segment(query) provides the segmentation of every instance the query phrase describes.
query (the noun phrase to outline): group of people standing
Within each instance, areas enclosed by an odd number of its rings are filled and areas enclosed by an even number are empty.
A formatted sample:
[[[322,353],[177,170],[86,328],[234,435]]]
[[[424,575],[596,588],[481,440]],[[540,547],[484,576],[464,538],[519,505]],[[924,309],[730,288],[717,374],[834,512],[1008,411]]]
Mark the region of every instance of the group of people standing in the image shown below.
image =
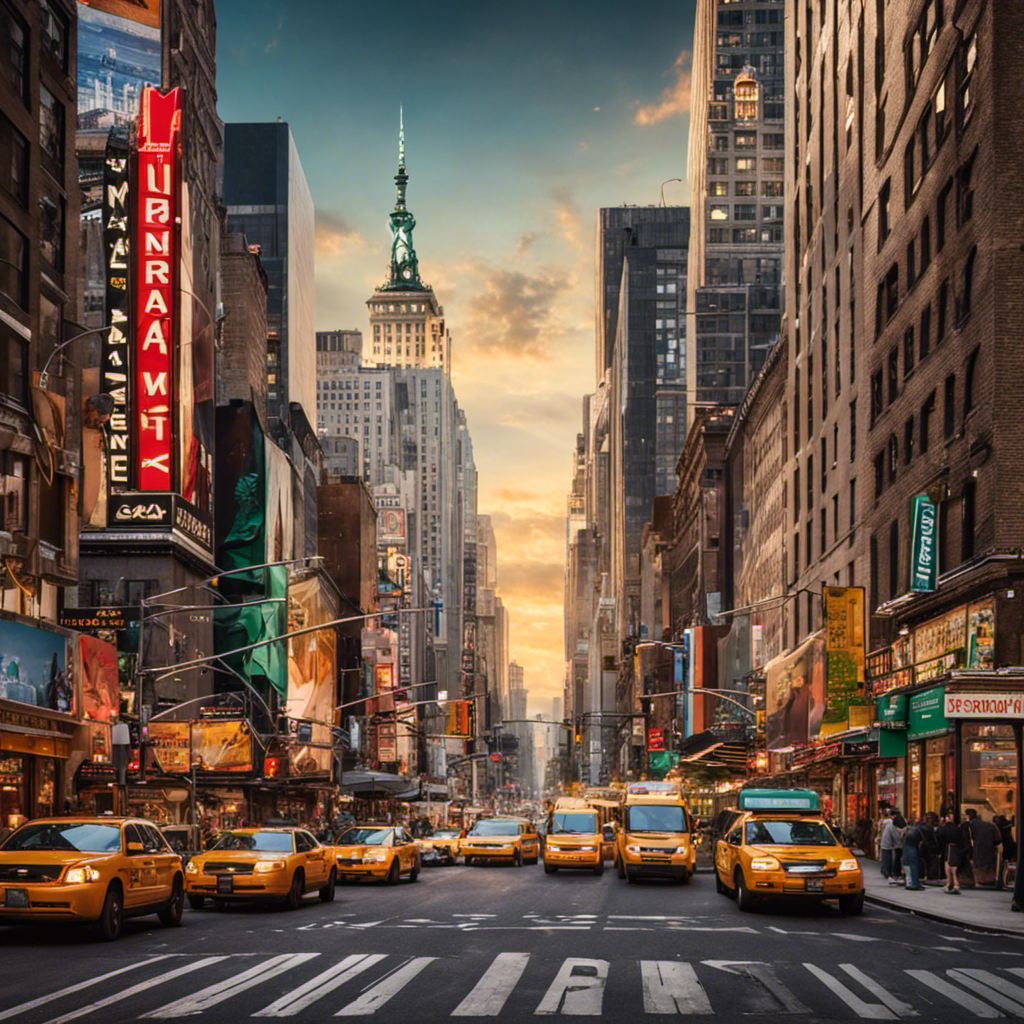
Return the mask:
[[[941,818],[934,811],[919,815],[912,813],[905,819],[897,809],[884,806],[879,829],[880,870],[890,885],[904,885],[908,891],[923,890],[922,880],[945,880],[944,892],[960,896],[960,875],[968,875],[976,886],[994,883],[997,888],[1004,888],[1017,858],[1017,844],[1014,835],[1014,822],[1001,815],[988,822],[979,816],[974,808],[966,808],[964,820],[957,824],[949,813]],[[1012,909],[1020,909],[1015,899]]]

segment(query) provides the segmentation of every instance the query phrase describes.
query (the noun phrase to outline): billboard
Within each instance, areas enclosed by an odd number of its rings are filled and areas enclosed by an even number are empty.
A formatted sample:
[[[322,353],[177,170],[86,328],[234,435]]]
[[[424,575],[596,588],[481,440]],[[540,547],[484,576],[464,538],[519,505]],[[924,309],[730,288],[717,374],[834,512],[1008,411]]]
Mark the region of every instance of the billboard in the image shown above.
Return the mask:
[[[117,718],[119,707],[118,653],[115,646],[89,635],[81,634],[78,639],[81,670],[81,712],[83,719],[101,723],[108,723]]]
[[[825,644],[827,656],[826,708],[822,725],[822,735],[848,729],[850,705],[861,702],[865,666],[864,587],[824,587]]]
[[[299,742],[297,727],[291,751],[291,771],[292,775],[327,773],[331,772],[335,691],[336,639],[333,628],[290,638],[288,642],[288,678],[287,715],[296,725],[300,722],[311,724],[311,738],[308,744]],[[322,597],[320,578],[314,577],[290,583],[288,594],[289,612],[288,624],[289,632],[331,620],[331,616]]]
[[[8,619],[0,618],[0,698],[67,714],[75,714],[74,650],[70,636]]]
[[[158,86],[161,81],[161,0],[78,0],[78,51],[77,56],[78,116],[77,127],[82,130],[109,128],[130,123],[137,118],[143,89],[148,86]]]
[[[825,710],[825,642],[823,634],[819,632],[811,636],[791,654],[780,656],[765,666],[766,686],[766,747],[771,750],[809,743],[819,735]]]
[[[138,163],[135,235],[137,287],[135,318],[135,411],[137,486],[140,491],[168,491],[172,489],[173,432],[171,419],[174,369],[172,359],[175,335],[174,318],[178,243],[175,219],[178,215],[178,151],[182,114],[180,88],[165,95],[150,87],[143,90],[138,131]]]
[[[150,722],[148,726],[148,743],[156,762],[156,766],[163,772],[169,774],[183,774],[190,771],[190,722]]]
[[[198,763],[198,770],[214,772],[250,772],[253,768],[253,738],[246,720],[202,720],[191,722],[191,734],[192,752]]]

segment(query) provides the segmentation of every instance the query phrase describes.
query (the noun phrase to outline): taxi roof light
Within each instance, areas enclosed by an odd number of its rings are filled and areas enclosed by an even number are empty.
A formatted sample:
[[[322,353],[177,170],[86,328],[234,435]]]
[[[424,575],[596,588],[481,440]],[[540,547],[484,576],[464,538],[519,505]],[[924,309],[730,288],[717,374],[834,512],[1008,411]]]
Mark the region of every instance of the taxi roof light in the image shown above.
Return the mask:
[[[814,790],[794,789],[779,790],[763,789],[746,789],[739,793],[739,810],[744,811],[752,811],[765,810],[769,811],[810,812],[820,812],[820,803],[818,794]]]

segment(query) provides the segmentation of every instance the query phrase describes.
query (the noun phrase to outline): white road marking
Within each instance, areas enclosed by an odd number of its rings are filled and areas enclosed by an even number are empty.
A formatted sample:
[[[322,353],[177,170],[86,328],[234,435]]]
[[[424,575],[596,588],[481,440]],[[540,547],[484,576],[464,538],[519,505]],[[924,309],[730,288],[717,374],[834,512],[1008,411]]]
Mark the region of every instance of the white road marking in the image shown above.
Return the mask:
[[[413,959],[376,984],[366,989],[359,998],[337,1011],[336,1016],[360,1015],[373,1013],[387,1002],[400,991],[425,968],[435,961],[435,957],[420,957]]]
[[[928,988],[945,996],[981,1018],[996,1018],[1005,1016],[1001,1012],[967,992],[951,984],[930,971],[924,970],[907,970],[906,973],[920,982]]]
[[[262,983],[296,966],[318,957],[320,953],[298,953],[275,956],[246,971],[142,1015],[145,1018],[172,1018],[199,1014],[210,1007],[230,999],[249,988]]]
[[[602,1011],[603,995],[608,976],[609,964],[607,960],[577,958],[566,958],[534,1014],[553,1014],[559,1012],[569,1015],[600,1015]],[[576,973],[577,969],[594,973]]]
[[[909,1004],[892,995],[875,980],[853,965],[848,963],[838,965],[844,972],[857,981],[889,1008],[900,1017],[907,1017],[918,1016],[918,1012]]]
[[[897,1019],[897,1015],[886,1006],[876,1003],[870,1003],[861,999],[848,987],[825,971],[813,964],[805,963],[807,970],[819,980],[835,994],[856,1014],[862,1019],[881,1020],[892,1020]]]
[[[257,1017],[277,1017],[294,1016],[315,1002],[374,965],[387,958],[385,954],[352,954],[297,988],[288,993],[253,1015]]]
[[[987,970],[971,968],[954,968],[946,971],[948,976],[970,988],[974,992],[1017,1017],[1024,1018],[1024,989]]]
[[[512,991],[524,972],[530,959],[530,954],[518,953],[502,953],[497,955],[477,984],[453,1012],[451,1016],[495,1016],[500,1013]]]
[[[228,955],[219,955],[205,958],[182,966],[164,974],[118,991],[95,1002],[78,1008],[52,1020],[47,1024],[62,1024],[136,995],[164,982],[173,980],[193,971],[226,960]]]
[[[50,1002],[86,989],[129,971],[169,958],[170,954],[149,957],[149,959],[134,963],[99,976],[91,977],[84,981],[1,1011],[0,1020],[6,1019],[28,1011]]]
[[[747,976],[758,983],[759,988],[749,989],[750,1001],[753,1007],[752,1012],[777,1012],[779,1008],[790,1013],[810,1013],[809,1008],[799,1001],[777,976],[772,966],[764,962],[742,961],[706,960],[703,964],[740,976]]]
[[[855,933],[830,933],[831,936],[838,937],[857,942],[875,942],[880,941],[881,936],[868,936]]]
[[[707,996],[697,977],[695,970],[689,963],[674,961],[657,961],[641,960],[640,965],[645,1013],[667,1014],[711,1014],[713,1011]]]

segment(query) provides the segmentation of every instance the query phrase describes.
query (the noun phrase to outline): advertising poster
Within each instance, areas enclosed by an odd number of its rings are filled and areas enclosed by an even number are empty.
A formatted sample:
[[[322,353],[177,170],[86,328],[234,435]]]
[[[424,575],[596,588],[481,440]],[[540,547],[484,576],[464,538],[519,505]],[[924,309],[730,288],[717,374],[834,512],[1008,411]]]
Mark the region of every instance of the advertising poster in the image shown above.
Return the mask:
[[[216,488],[215,551],[218,565],[228,571],[264,563],[266,547],[266,481],[264,451],[264,436],[253,406],[247,403],[239,406],[223,406],[217,410]],[[248,582],[262,585],[263,573],[258,571],[251,581],[234,576],[222,580],[222,587],[233,587],[232,581],[242,584]]]
[[[67,714],[75,714],[74,654],[69,638],[59,633],[7,619],[0,619],[0,698]]]
[[[253,739],[247,722],[243,720],[212,720],[208,721],[194,721],[191,726],[192,753],[199,763],[197,770],[215,772],[251,772],[253,767]]]
[[[263,561],[280,561],[293,558],[295,518],[293,504],[292,472],[288,457],[275,443],[265,445],[266,463],[266,557]]]
[[[934,677],[955,666],[958,651],[963,652],[966,647],[967,608],[961,607],[949,613],[931,620],[913,631],[913,657],[915,681],[920,682]]]
[[[115,645],[84,634],[79,636],[79,651],[81,670],[81,714],[84,719],[95,722],[108,723],[117,718],[119,703],[118,655]]]
[[[292,774],[329,773],[331,769],[333,712],[335,693],[335,636],[332,629],[291,638],[288,644],[288,680],[287,715],[292,721],[312,723],[312,738],[309,744],[300,745],[296,737],[291,753]],[[331,616],[322,601],[320,579],[313,577],[289,585],[289,631],[330,621]]]
[[[117,125],[125,125],[137,118],[142,89],[148,86],[159,86],[161,79],[160,0],[78,0],[78,129],[108,129]]]
[[[850,705],[858,702],[862,693],[860,686],[864,680],[865,644],[864,615],[864,589],[860,587],[826,587],[824,591],[825,631],[825,643],[827,658],[826,707],[822,722],[822,735],[845,730],[848,726]]]
[[[153,753],[158,769],[168,774],[184,774],[190,772],[190,724],[186,722],[151,722],[148,727],[148,744]]]
[[[970,607],[968,627],[969,635],[969,649],[967,653],[967,667],[990,670],[994,668],[994,603],[990,600]]]
[[[765,667],[766,683],[766,744],[768,749],[778,749],[809,743],[819,735],[825,710],[825,642],[823,633],[819,632],[811,636],[793,653],[775,659]]]

